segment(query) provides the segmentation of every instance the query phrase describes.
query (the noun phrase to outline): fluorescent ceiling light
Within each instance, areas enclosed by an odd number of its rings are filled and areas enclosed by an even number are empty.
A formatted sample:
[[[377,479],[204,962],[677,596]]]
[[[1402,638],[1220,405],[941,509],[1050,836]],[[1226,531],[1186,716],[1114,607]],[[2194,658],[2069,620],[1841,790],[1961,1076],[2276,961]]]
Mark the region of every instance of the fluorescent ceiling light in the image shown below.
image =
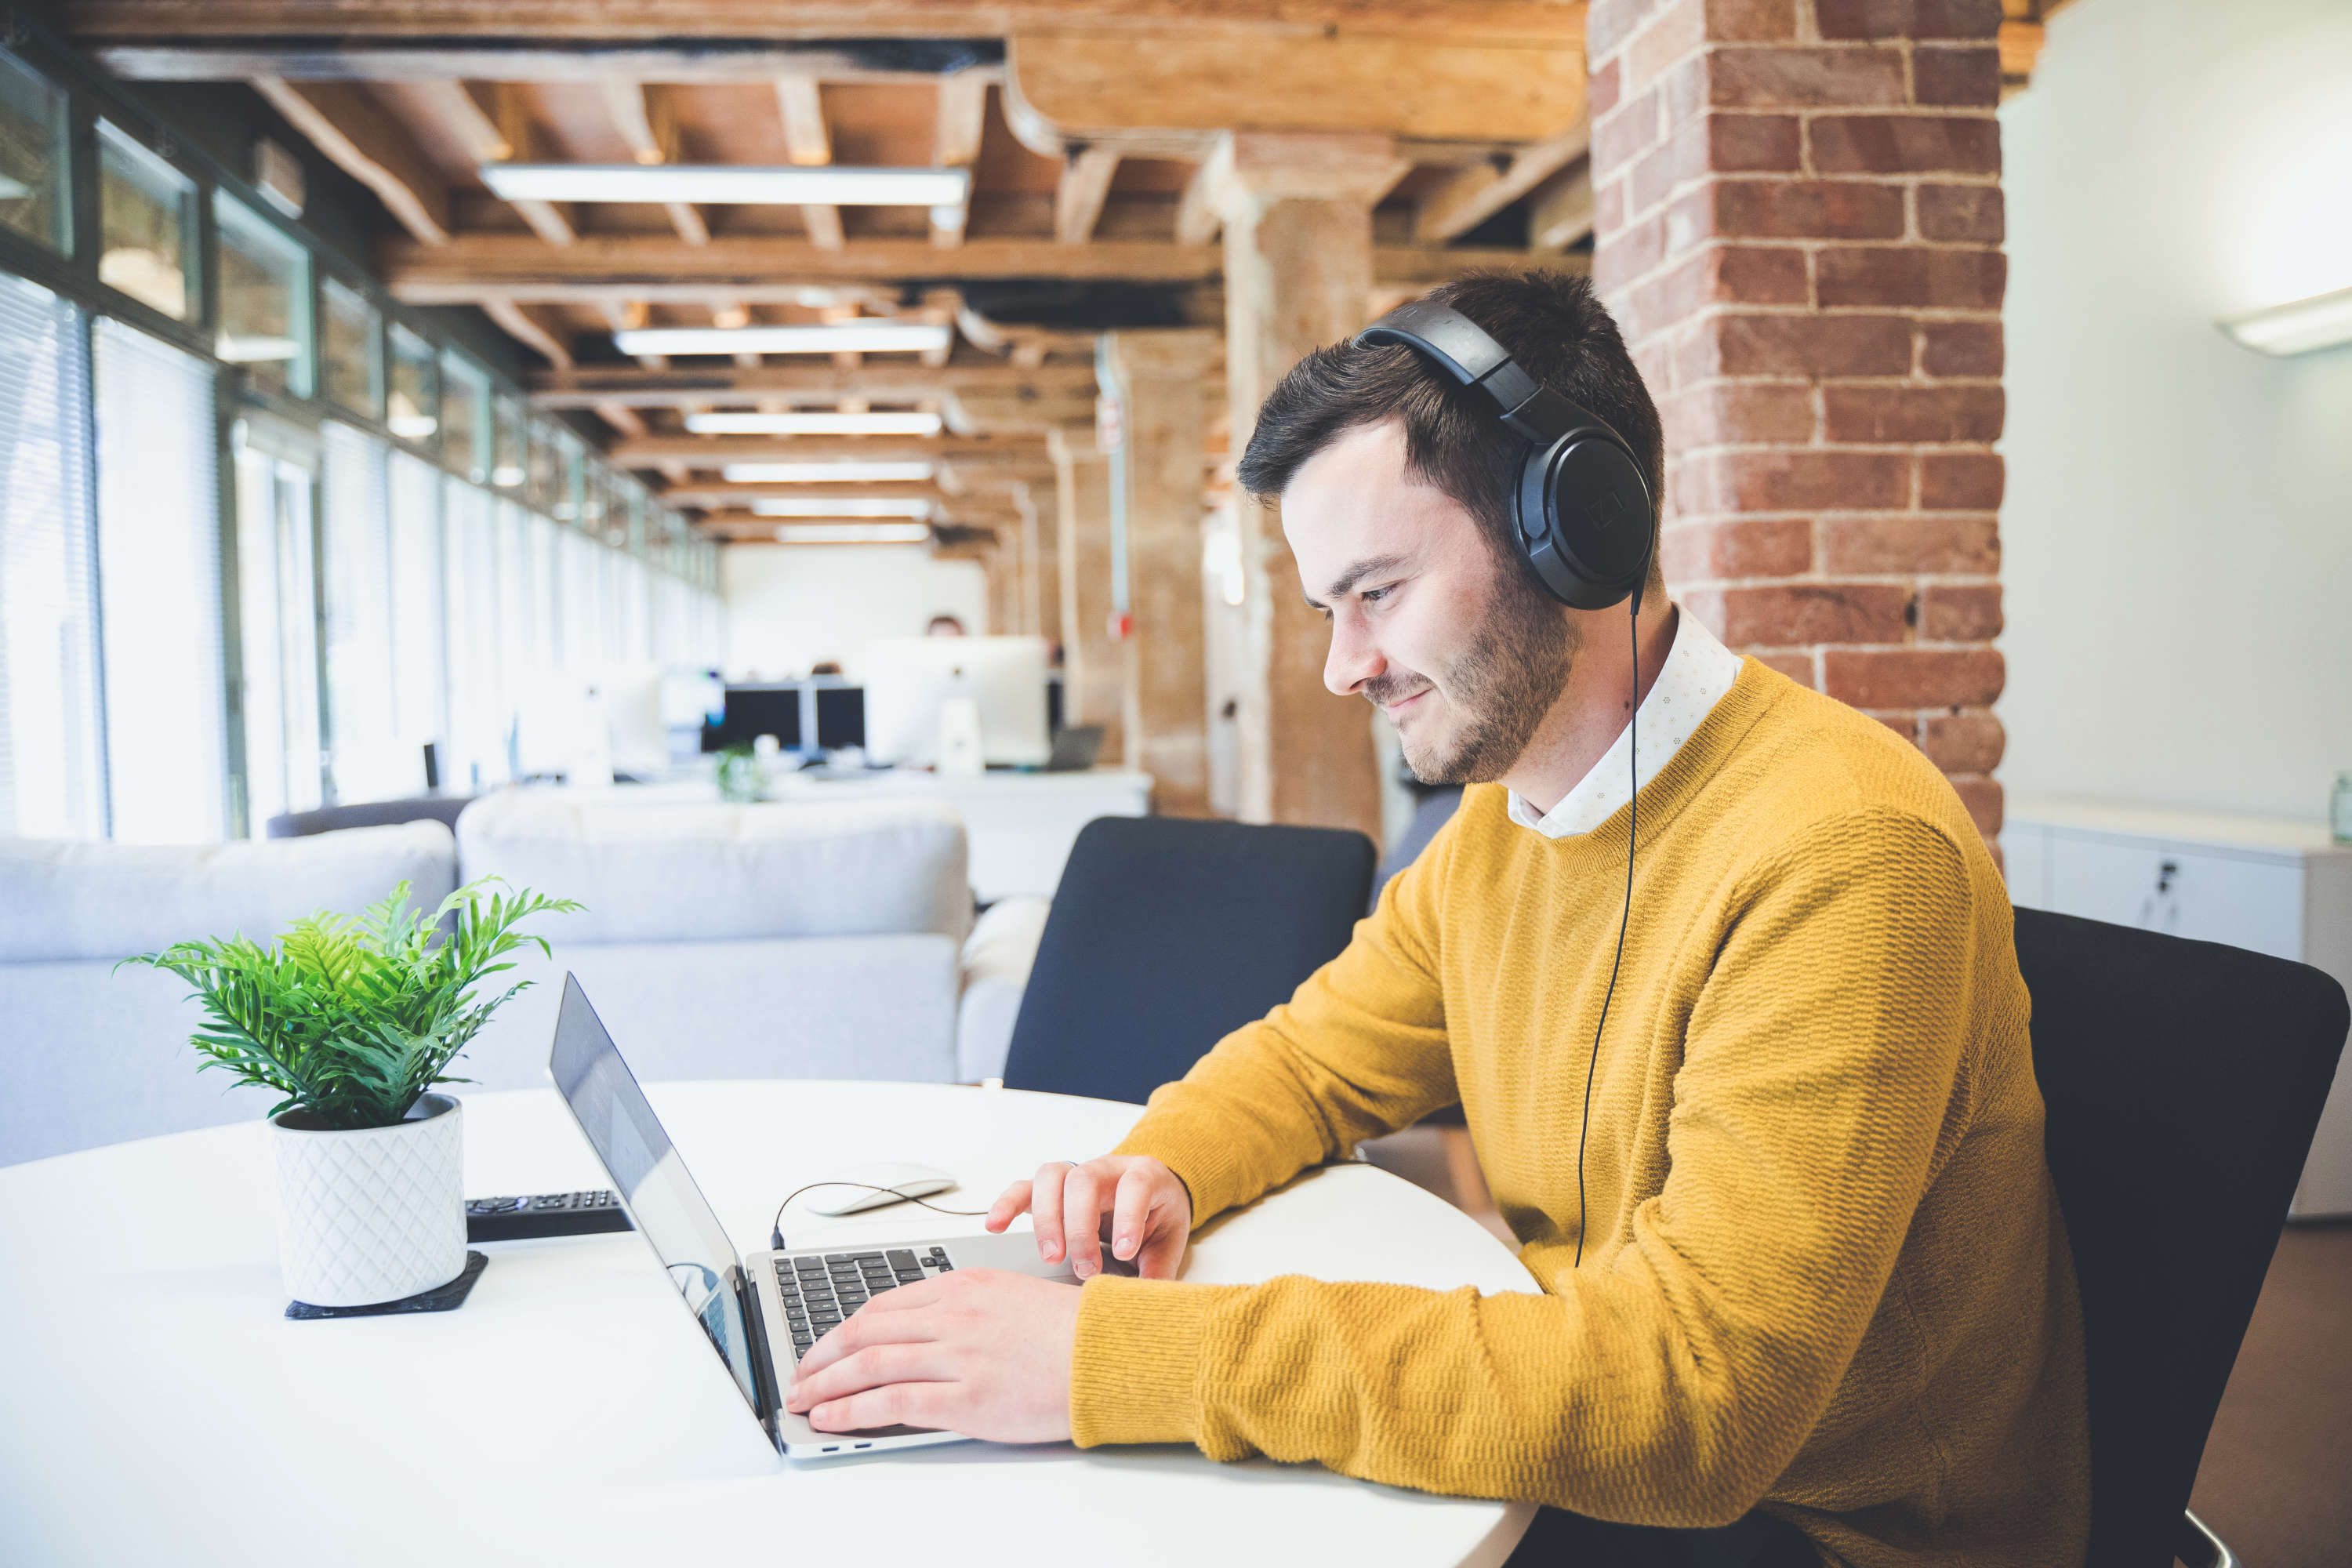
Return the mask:
[[[755,515],[780,518],[927,518],[934,504],[925,498],[792,497],[788,498],[760,498],[751,507]]]
[[[965,202],[970,191],[970,171],[960,167],[864,167],[835,165],[719,165],[488,163],[478,166],[481,179],[500,199],[656,204],[883,205],[934,207]]]
[[[845,461],[742,462],[723,465],[722,477],[728,483],[820,483],[919,482],[933,479],[933,465],[925,461]]]
[[[22,200],[34,195],[34,188],[23,181],[5,174],[0,174],[0,200]]]
[[[948,350],[951,343],[951,329],[946,324],[877,321],[806,325],[688,328],[646,328],[616,331],[613,340],[620,353],[629,356],[754,353],[913,353]]]
[[[2352,287],[2221,321],[2221,327],[2242,346],[2274,355],[2294,355],[2352,342]]]
[[[733,411],[688,414],[684,426],[689,433],[711,435],[886,435],[929,437],[940,434],[943,425],[940,415],[916,412],[877,412],[854,413],[803,412],[770,413]]]
[[[777,542],[788,543],[852,543],[873,542],[912,543],[928,542],[931,530],[924,523],[899,523],[841,522],[820,524],[781,525],[774,531]]]

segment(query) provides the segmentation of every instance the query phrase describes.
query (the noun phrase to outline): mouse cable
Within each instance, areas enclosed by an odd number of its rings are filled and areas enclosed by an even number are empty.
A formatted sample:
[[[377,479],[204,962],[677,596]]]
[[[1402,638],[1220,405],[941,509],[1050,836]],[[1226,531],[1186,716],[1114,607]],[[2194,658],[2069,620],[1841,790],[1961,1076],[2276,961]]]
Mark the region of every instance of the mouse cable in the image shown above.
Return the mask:
[[[1580,1267],[1589,1225],[1586,1208],[1584,1164],[1591,1092],[1601,1039],[1622,955],[1633,882],[1634,846],[1638,829],[1638,710],[1641,701],[1639,661],[1638,618],[1642,588],[1636,587],[1629,615],[1633,657],[1632,716],[1629,720],[1629,821],[1625,893],[1614,958],[1590,1056],[1580,1118],[1577,1163],[1580,1227],[1572,1268]]]
[[[793,1191],[779,1204],[772,1228],[772,1249],[780,1251],[788,1249],[781,1233],[781,1218],[784,1208],[803,1193],[824,1187],[845,1186],[861,1188],[868,1192],[887,1194],[897,1200],[912,1202],[938,1213],[961,1217],[984,1217],[989,1211],[959,1211],[930,1204],[921,1198],[891,1187],[877,1184],[845,1181],[824,1181],[805,1184]]]

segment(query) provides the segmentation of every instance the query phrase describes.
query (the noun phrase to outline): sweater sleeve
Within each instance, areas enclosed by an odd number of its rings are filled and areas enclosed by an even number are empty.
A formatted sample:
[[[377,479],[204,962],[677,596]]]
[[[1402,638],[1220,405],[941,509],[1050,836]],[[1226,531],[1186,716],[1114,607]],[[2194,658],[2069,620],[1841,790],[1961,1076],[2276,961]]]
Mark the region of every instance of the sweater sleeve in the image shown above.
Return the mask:
[[[1392,878],[1342,952],[1303,983],[1289,1002],[1222,1039],[1182,1079],[1154,1091],[1145,1112],[1115,1152],[1158,1157],[1182,1179],[1192,1197],[1194,1225],[1264,1194],[1307,1166],[1346,1156],[1359,1141],[1393,1131],[1458,1099],[1448,1047],[1434,932],[1461,812],[1410,866]]]
[[[1546,1293],[1494,1295],[1289,1278],[1238,1288],[1097,1278],[1084,1287],[1074,1364],[1072,1426],[1079,1443],[1192,1440],[1213,1457],[1316,1460],[1351,1476],[1443,1493],[1543,1501],[1610,1520],[1686,1528],[1727,1523],[1755,1506],[1821,1420],[1877,1308],[1932,1167],[1969,1018],[1975,896],[1957,845],[1930,822],[1874,809],[1823,824],[1744,878],[1688,1022],[1669,1121],[1670,1176],[1601,1267],[1559,1270]]]

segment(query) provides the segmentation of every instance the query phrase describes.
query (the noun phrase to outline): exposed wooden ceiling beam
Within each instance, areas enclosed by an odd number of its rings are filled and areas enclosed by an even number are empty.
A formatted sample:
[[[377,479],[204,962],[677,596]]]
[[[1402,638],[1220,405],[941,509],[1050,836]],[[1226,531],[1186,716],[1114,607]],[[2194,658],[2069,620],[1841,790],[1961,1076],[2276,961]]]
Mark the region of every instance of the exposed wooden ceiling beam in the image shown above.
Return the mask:
[[[404,127],[361,87],[333,83],[293,83],[273,76],[254,77],[250,85],[331,161],[371,190],[415,240],[427,244],[445,244],[451,237],[448,192],[430,163],[417,148]]]
[[[593,408],[603,402],[635,407],[685,407],[777,399],[785,403],[834,404],[849,397],[875,403],[908,403],[965,391],[1005,397],[1064,397],[1090,393],[1097,383],[1092,364],[1049,365],[1030,369],[997,364],[950,364],[934,369],[874,363],[850,373],[827,364],[765,364],[756,370],[720,369],[646,371],[599,365],[534,377],[530,399],[537,406],[551,409]]]
[[[988,86],[1002,73],[974,67],[940,79],[935,114],[933,164],[939,167],[969,167],[977,162],[983,138]],[[970,198],[969,186],[964,200],[932,213],[931,242],[941,248],[961,246],[969,222]]]
[[[980,239],[946,251],[920,240],[853,239],[836,252],[788,237],[720,236],[703,247],[667,238],[590,236],[558,250],[510,234],[460,234],[442,247],[394,239],[377,247],[382,277],[395,297],[415,304],[467,304],[493,298],[592,303],[610,299],[701,302],[720,288],[750,302],[806,302],[823,286],[966,279],[1108,279],[1174,284],[1207,281],[1219,276],[1223,260],[1216,247],[1106,239],[1073,247],[1041,239]],[[1375,277],[1391,282],[1441,281],[1470,268],[1561,265],[1559,259],[1509,249],[1379,247],[1374,251]]]
[[[1064,159],[1055,194],[1055,241],[1064,246],[1079,246],[1089,242],[1099,218],[1120,159],[1117,150],[1093,147],[1072,150]]]
[[[853,494],[859,499],[881,500],[919,500],[942,503],[953,499],[949,492],[930,483],[870,483],[829,485],[736,484],[706,480],[664,489],[657,497],[667,504],[703,507],[745,503],[761,500],[804,500]]]
[[[878,437],[719,437],[657,436],[617,444],[604,454],[614,465],[634,468],[655,468],[672,460],[707,470],[739,462],[807,461],[951,462],[961,466],[1036,461],[1042,453],[1042,444],[1034,441],[942,438],[927,441],[893,441]]]
[[[552,333],[530,316],[525,307],[512,300],[487,301],[482,308],[489,319],[519,342],[538,353],[557,369],[570,368],[573,362],[568,348]]]
[[[538,156],[538,133],[520,94],[511,83],[501,82],[491,84],[489,110],[499,141],[508,149],[508,157],[517,162],[534,162]],[[539,238],[550,246],[569,247],[577,237],[569,209],[557,203],[534,199],[515,201],[509,204]]]
[[[499,127],[494,114],[483,100],[487,89],[475,89],[462,79],[452,78],[414,82],[406,89],[413,96],[424,98],[435,118],[458,139],[468,158],[477,163],[509,161],[514,153]]]
[[[789,76],[777,79],[775,89],[789,162],[799,166],[824,165],[832,162],[832,143],[823,107],[819,81],[809,76]],[[845,237],[838,206],[830,204],[803,204],[799,209],[811,243],[824,249],[842,249]]]
[[[409,37],[365,32],[361,18],[341,9],[318,7],[281,23],[257,22],[210,29],[167,22],[111,36],[81,30],[79,38],[112,73],[131,80],[240,80],[263,73],[300,80],[420,81],[437,79],[593,84],[614,78],[678,83],[756,83],[800,74],[845,83],[921,84],[954,69],[1000,63],[1003,49],[992,36],[954,42],[936,36],[894,42],[868,37],[856,43],[780,39],[772,5],[761,18],[746,17],[736,36],[684,37],[662,30],[635,38],[591,23],[587,36],[563,37],[563,29],[520,23]],[[247,15],[301,8],[306,1],[264,2]],[[604,7],[572,4],[565,9],[595,17]],[[532,8],[493,1],[502,16]]]
[[[673,101],[665,89],[631,80],[608,79],[600,84],[610,116],[637,164],[656,165],[676,161],[677,135]],[[663,204],[680,239],[691,245],[708,244],[710,233],[700,213],[692,204],[674,201]]]
[[[1493,159],[1472,163],[1459,170],[1422,201],[1415,217],[1415,237],[1424,243],[1444,243],[1466,233],[1574,162],[1586,156],[1590,146],[1590,126],[1582,125],[1529,146],[1498,165]]]
[[[648,429],[642,417],[627,405],[609,402],[593,405],[593,412],[622,437],[644,437]]]
[[[1531,194],[1529,214],[1529,244],[1537,251],[1558,251],[1579,242],[1594,231],[1595,195],[1591,182],[1590,162],[1586,159],[1557,174]]]
[[[1215,238],[1223,224],[1215,204],[1215,190],[1206,161],[1197,166],[1181,192],[1175,220],[1175,238],[1180,245],[1207,244]]]
[[[993,39],[1024,28],[1066,25],[1111,31],[1146,30],[1209,19],[1296,36],[1433,33],[1540,46],[1556,41],[1564,28],[1581,38],[1583,7],[1550,0],[802,0],[787,8],[764,0],[448,0],[424,5],[414,0],[70,0],[66,8],[70,29],[84,39],[227,37],[495,39],[543,38],[561,43],[631,41],[661,44],[805,40],[835,53],[847,64],[876,68],[878,52],[839,44],[841,39]]]

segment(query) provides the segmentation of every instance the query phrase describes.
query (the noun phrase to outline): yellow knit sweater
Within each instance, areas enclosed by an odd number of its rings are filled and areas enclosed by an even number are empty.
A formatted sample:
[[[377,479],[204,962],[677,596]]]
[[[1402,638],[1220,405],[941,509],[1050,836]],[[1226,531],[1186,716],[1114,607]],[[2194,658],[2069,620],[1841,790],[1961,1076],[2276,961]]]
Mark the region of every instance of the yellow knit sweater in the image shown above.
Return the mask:
[[[1162,1088],[1120,1151],[1159,1156],[1189,1184],[1198,1223],[1458,1099],[1495,1198],[1543,1293],[1490,1295],[1285,1277],[1251,1288],[1097,1278],[1084,1287],[1074,1360],[1071,1419],[1079,1444],[1186,1441],[1226,1460],[1256,1453],[1438,1493],[1538,1500],[1616,1521],[1719,1526],[1759,1505],[1794,1522],[1837,1559],[1857,1564],[2077,1565],[2086,1548],[2089,1477],[2080,1317],[2071,1258],[2042,1151],[2042,1121],[2004,885],[1957,796],[1929,763],[1893,731],[1748,659],[1731,690],[1641,794],[1632,921],[1593,1081],[1584,1176],[1591,1224],[1580,1268],[1577,1145],[1587,1066],[1622,905],[1627,812],[1588,835],[1553,841],[1508,821],[1503,789],[1480,785],[1412,868],[1391,882],[1348,949],[1266,1018],[1228,1037],[1181,1082]]]

